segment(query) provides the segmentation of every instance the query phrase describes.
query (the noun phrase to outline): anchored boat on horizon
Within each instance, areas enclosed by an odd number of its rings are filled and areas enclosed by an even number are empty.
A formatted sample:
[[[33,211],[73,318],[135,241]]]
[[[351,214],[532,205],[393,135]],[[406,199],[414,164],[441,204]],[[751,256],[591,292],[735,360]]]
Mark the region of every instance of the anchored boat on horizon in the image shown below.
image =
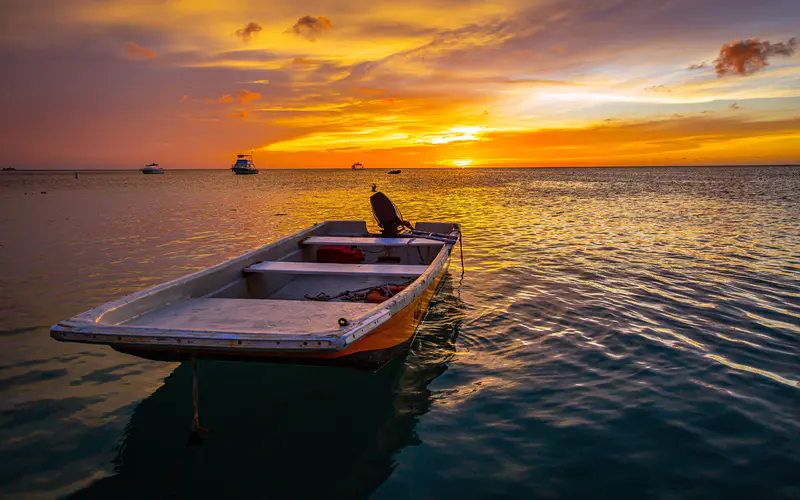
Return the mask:
[[[254,174],[258,174],[259,172],[255,166],[252,153],[250,154],[238,154],[235,163],[231,166],[231,170],[236,174],[243,175]]]
[[[143,174],[164,174],[166,171],[155,162],[147,165],[140,169]]]

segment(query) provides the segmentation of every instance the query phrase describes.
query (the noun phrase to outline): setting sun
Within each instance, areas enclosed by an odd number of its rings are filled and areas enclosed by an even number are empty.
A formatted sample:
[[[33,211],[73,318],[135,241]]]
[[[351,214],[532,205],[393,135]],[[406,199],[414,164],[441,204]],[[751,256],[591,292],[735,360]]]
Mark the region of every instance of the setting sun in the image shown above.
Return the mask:
[[[43,168],[129,168],[154,159],[171,168],[225,168],[234,154],[254,150],[259,168],[347,168],[355,162],[397,168],[467,165],[446,159],[469,154],[488,167],[762,164],[793,163],[800,161],[800,94],[796,31],[791,15],[756,25],[744,11],[730,11],[718,30],[702,24],[719,10],[704,3],[684,27],[686,9],[671,3],[659,7],[658,15],[645,14],[633,3],[555,1],[522,8],[520,2],[472,3],[453,9],[451,4],[410,0],[399,6],[366,3],[362,8],[337,0],[316,5],[282,4],[192,2],[146,3],[122,0],[113,3],[80,1],[58,7],[58,21],[50,30],[34,5],[19,1],[4,12],[11,21],[0,37],[1,61],[12,81],[0,91],[4,135],[0,139],[4,163]],[[104,78],[83,79],[85,74],[102,74]]]
[[[452,163],[455,165],[463,168],[470,165],[474,162],[471,160],[454,160]]]

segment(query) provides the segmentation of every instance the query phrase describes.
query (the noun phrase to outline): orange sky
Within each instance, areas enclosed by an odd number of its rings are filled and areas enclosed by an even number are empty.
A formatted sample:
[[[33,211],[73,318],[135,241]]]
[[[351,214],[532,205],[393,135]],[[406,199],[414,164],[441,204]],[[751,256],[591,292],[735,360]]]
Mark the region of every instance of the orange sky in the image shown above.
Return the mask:
[[[269,2],[256,0],[200,1],[146,1],[43,0],[3,6],[0,20],[1,109],[0,164],[32,168],[136,168],[155,160],[166,168],[227,168],[237,153],[255,149],[258,168],[347,167],[358,160],[369,168],[741,164],[800,163],[800,61],[791,38],[800,35],[800,1],[780,0],[762,2],[661,0],[530,1],[412,0],[391,3],[360,0]]]

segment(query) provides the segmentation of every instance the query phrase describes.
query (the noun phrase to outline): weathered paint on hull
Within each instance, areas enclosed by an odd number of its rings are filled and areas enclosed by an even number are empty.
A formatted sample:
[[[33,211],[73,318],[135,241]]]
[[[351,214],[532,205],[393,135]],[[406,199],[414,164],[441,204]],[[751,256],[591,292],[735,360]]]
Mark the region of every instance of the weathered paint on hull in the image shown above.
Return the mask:
[[[306,353],[256,352],[250,353],[209,350],[199,350],[189,351],[184,349],[162,348],[138,349],[111,345],[115,350],[147,359],[178,362],[190,359],[193,355],[200,359],[206,359],[294,364],[303,364],[327,366],[346,366],[360,369],[373,370],[378,368],[394,357],[404,352],[411,343],[418,327],[424,317],[430,303],[447,272],[449,262],[447,262],[437,277],[416,300],[368,335],[341,351],[329,353]]]

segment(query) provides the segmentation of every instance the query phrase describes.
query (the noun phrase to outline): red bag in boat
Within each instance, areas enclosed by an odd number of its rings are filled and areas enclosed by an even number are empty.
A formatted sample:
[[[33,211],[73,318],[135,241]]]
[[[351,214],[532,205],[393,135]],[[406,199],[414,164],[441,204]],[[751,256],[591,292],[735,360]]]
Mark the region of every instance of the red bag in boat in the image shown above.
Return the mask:
[[[317,255],[317,261],[321,263],[331,263],[354,264],[360,263],[364,258],[364,254],[359,248],[342,245],[326,245],[319,248]]]

